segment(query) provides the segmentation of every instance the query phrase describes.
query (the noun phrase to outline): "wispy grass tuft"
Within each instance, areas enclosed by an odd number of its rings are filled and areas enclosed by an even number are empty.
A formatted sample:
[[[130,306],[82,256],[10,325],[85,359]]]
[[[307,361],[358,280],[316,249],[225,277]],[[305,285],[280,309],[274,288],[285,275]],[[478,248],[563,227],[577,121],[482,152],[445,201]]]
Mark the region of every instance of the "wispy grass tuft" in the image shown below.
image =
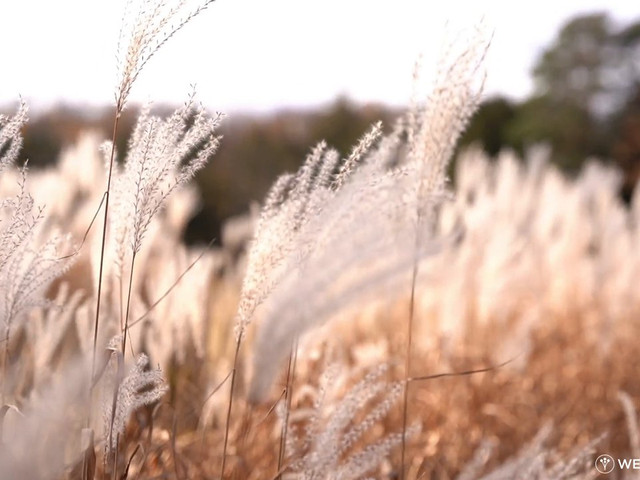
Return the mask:
[[[447,239],[433,236],[438,209],[450,197],[445,171],[458,137],[478,103],[482,84],[476,85],[476,77],[486,49],[486,44],[476,38],[460,55],[443,60],[442,73],[436,80],[431,94],[423,102],[417,101],[391,134],[383,138],[379,124],[363,137],[350,156],[338,162],[323,144],[313,150],[296,175],[287,175],[278,180],[268,197],[249,253],[248,268],[243,286],[236,331],[243,332],[258,306],[263,305],[255,346],[255,372],[251,393],[253,399],[262,396],[279,368],[288,344],[312,327],[320,325],[342,309],[384,291],[386,295],[397,294],[401,284],[409,285],[418,262],[442,248]]]

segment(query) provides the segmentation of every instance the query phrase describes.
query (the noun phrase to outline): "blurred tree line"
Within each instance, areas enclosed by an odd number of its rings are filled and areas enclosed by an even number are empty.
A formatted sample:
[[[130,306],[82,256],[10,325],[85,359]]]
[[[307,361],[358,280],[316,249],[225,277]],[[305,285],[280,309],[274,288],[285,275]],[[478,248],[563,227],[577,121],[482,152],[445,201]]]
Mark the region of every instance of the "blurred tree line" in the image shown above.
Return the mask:
[[[276,178],[286,171],[295,171],[314,145],[323,140],[346,155],[360,136],[370,129],[372,124],[380,120],[390,126],[400,112],[381,105],[359,106],[344,98],[339,98],[327,107],[316,111],[291,110],[262,115],[233,114],[224,119],[218,133],[224,137],[219,149],[206,168],[199,173],[196,179],[202,195],[202,207],[190,224],[185,234],[187,241],[195,243],[221,239],[221,226],[227,218],[245,213],[252,203],[261,201]],[[72,145],[83,131],[90,129],[98,131],[105,139],[110,138],[113,125],[113,108],[107,108],[90,111],[64,106],[60,106],[36,115],[27,124],[24,132],[24,142],[21,157],[28,160],[30,168],[42,168],[55,162],[66,147]],[[119,160],[126,156],[128,140],[139,112],[139,107],[132,105],[125,110],[120,120],[118,137],[116,142]],[[168,115],[174,110],[172,106],[153,107],[153,114]]]
[[[482,104],[462,140],[461,144],[480,143],[485,151],[494,157],[501,149],[510,148],[523,155],[526,150],[535,144],[544,143],[551,147],[552,161],[567,172],[573,173],[580,169],[584,161],[594,157],[615,163],[625,176],[621,195],[628,200],[640,176],[640,19],[621,26],[614,23],[606,13],[595,13],[574,18],[565,24],[552,42],[539,56],[533,68],[534,94],[521,102],[514,102],[504,97],[491,98]]]
[[[575,17],[565,24],[552,42],[539,56],[532,71],[535,84],[533,95],[518,103],[505,97],[489,98],[482,104],[459,145],[479,144],[493,158],[503,149],[512,149],[522,155],[534,144],[545,143],[551,147],[552,161],[569,173],[576,172],[588,157],[597,157],[615,163],[624,174],[624,184],[621,194],[627,200],[640,177],[640,19],[625,25],[616,25],[605,12]],[[192,221],[186,234],[188,240],[198,242],[220,237],[222,223],[229,217],[245,212],[251,203],[260,201],[275,178],[284,171],[295,170],[313,146],[323,139],[346,156],[357,139],[376,121],[382,120],[388,128],[400,112],[381,105],[358,106],[341,97],[326,108],[316,111],[289,110],[266,115],[232,115],[224,120],[220,132],[224,137],[219,152],[198,178],[203,207]],[[109,108],[88,112],[66,107],[59,107],[37,116],[26,126],[23,157],[29,159],[31,167],[42,167],[56,160],[64,147],[74,142],[82,130],[89,128],[100,130],[106,138],[110,137],[113,111]],[[121,157],[126,153],[127,139],[137,116],[137,109],[133,107],[125,111],[117,144]]]

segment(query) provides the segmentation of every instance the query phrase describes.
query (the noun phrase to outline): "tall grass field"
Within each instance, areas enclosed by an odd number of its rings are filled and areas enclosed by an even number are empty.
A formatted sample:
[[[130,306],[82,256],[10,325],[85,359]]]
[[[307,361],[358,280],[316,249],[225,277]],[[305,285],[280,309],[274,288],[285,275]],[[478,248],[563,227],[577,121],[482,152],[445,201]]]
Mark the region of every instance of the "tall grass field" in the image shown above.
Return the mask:
[[[520,158],[508,151],[492,161],[479,150],[456,151],[457,141],[482,98],[483,60],[491,42],[483,27],[473,28],[446,44],[440,59],[423,59],[436,73],[427,80],[417,66],[414,98],[394,124],[374,124],[348,152],[339,152],[324,142],[311,146],[299,169],[279,177],[249,220],[226,224],[223,236],[248,240],[239,257],[225,248],[185,246],[181,234],[199,204],[193,177],[216,156],[224,116],[201,107],[194,91],[172,115],[157,117],[151,105],[142,109],[124,155],[114,147],[121,116],[146,65],[196,16],[213,14],[213,0],[131,0],[127,4],[117,50],[112,139],[88,131],[49,168],[30,171],[18,161],[29,107],[19,100],[13,112],[0,118],[0,479],[308,479],[536,479],[635,478],[633,468],[602,474],[602,454],[614,459],[640,459],[639,405],[640,327],[640,195],[625,204],[619,199],[620,173],[593,160],[575,177],[566,177],[550,164],[543,146]],[[457,155],[454,185],[447,176],[453,156]]]

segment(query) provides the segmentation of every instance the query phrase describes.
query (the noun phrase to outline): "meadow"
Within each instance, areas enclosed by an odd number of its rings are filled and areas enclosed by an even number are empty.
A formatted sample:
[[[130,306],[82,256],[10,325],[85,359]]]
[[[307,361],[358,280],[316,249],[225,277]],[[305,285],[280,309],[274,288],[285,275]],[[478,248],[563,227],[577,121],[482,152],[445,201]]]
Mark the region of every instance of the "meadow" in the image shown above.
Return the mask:
[[[199,200],[191,179],[215,154],[222,115],[209,113],[192,94],[173,114],[157,118],[150,107],[142,110],[123,159],[114,146],[115,133],[134,83],[154,54],[213,1],[167,3],[150,1],[130,2],[120,39],[112,140],[88,132],[51,167],[35,171],[17,165],[28,107],[20,101],[14,114],[0,117],[0,267],[2,328],[0,362],[0,477],[10,479],[190,479],[194,478],[281,479],[433,478],[538,479],[597,478],[594,462],[601,453],[617,458],[640,458],[637,405],[640,394],[637,379],[640,297],[633,282],[640,272],[640,196],[625,205],[618,195],[623,177],[615,170],[592,160],[576,177],[567,177],[550,164],[545,147],[531,149],[523,159],[505,150],[494,160],[474,148],[456,154],[457,141],[481,100],[488,35],[479,27],[449,43],[428,82],[416,68],[414,99],[394,125],[373,124],[350,152],[339,152],[323,142],[311,147],[299,170],[280,176],[250,220],[226,225],[221,248],[185,246],[181,235]],[[456,153],[455,186],[446,175]],[[224,246],[235,242],[243,246],[240,256]],[[609,478],[633,478],[629,472],[616,470]]]

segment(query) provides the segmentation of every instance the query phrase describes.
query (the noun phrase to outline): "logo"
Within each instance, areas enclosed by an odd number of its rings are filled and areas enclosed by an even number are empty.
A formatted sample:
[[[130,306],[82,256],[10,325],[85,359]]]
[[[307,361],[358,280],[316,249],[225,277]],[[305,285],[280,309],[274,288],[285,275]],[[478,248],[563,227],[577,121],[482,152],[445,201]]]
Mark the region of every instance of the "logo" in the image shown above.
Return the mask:
[[[598,472],[602,474],[608,474],[612,472],[615,468],[615,461],[610,455],[604,454],[598,457],[595,461],[595,467]]]

